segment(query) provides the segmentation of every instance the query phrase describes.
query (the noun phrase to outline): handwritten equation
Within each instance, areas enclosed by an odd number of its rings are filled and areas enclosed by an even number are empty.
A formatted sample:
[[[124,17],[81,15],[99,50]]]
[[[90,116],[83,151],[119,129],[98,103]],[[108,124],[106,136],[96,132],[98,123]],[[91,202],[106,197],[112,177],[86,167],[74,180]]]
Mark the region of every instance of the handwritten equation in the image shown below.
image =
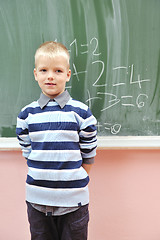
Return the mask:
[[[117,74],[122,74],[126,76],[124,81],[117,78],[110,79],[110,82],[104,82],[104,78],[103,76],[106,71],[105,68],[105,64],[102,60],[102,54],[99,50],[99,41],[96,37],[92,37],[88,43],[79,44],[78,39],[75,39],[69,44],[68,49],[70,53],[74,52],[75,59],[84,55],[89,55],[91,60],[90,64],[93,68],[97,67],[98,71],[98,75],[93,79],[91,84],[90,89],[86,89],[86,96],[88,96],[85,101],[91,109],[92,107],[92,101],[100,101],[105,98],[105,103],[103,107],[101,107],[100,112],[108,111],[113,108],[118,104],[126,108],[128,107],[133,108],[137,107],[139,109],[144,107],[147,103],[148,95],[142,91],[144,84],[148,84],[152,80],[148,78],[143,78],[140,73],[135,74],[135,67],[134,63],[129,66],[113,66],[111,70],[113,75],[119,73]],[[97,127],[99,132],[104,129],[114,135],[119,133],[122,127],[121,124],[117,123],[98,122]],[[75,62],[72,63],[73,71],[72,75],[76,78],[78,82],[83,81],[85,74],[89,74],[89,68],[79,70],[82,66],[76,66]],[[125,88],[129,85],[131,87],[136,86],[139,90],[137,96],[129,94],[123,94],[119,97],[117,93],[117,88],[127,89]],[[92,96],[92,88],[96,89],[96,95]],[[67,88],[72,88],[72,86],[67,86]],[[116,80],[116,82],[111,82]]]

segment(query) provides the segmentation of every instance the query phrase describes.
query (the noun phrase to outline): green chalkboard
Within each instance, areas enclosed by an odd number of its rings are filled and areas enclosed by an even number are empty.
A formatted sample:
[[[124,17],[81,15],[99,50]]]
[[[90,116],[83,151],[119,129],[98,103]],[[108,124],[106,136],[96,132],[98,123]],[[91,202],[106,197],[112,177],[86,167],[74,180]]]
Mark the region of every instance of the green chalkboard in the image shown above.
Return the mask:
[[[71,64],[72,76],[71,81],[67,84],[67,88],[72,97],[82,101],[90,107],[98,122],[97,126],[99,135],[112,135],[123,136],[130,135],[143,136],[160,135],[160,0],[154,0],[46,0],[0,0],[0,111],[0,137],[10,137],[15,136],[15,132],[16,118],[21,108],[32,101],[37,100],[40,94],[40,90],[33,76],[34,61],[34,54],[36,49],[42,42],[52,40],[59,41],[66,45],[70,52],[71,56]]]

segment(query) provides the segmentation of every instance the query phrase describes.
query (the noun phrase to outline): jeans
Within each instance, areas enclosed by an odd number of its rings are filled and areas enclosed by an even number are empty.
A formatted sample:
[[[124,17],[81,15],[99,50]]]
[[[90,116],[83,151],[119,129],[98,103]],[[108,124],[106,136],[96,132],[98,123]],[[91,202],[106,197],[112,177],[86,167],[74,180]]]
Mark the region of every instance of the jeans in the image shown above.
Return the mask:
[[[89,216],[88,205],[83,206],[81,207],[77,210],[73,212],[64,215],[58,216],[47,216],[43,213],[33,208],[30,203],[27,202],[27,206],[28,218],[30,224],[31,240],[87,240]]]

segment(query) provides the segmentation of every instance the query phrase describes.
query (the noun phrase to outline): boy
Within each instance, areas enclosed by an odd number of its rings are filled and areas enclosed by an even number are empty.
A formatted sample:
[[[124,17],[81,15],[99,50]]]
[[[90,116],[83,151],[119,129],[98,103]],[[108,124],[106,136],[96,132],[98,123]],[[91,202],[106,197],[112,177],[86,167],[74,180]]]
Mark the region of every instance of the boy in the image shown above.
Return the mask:
[[[89,217],[88,208],[89,199],[88,188],[89,177],[88,175],[96,153],[96,120],[86,105],[78,101],[72,99],[69,94],[65,89],[66,82],[70,81],[71,73],[69,62],[70,56],[65,46],[60,43],[50,41],[43,44],[38,48],[35,54],[35,63],[34,76],[42,91],[39,100],[33,102],[22,109],[17,119],[17,126],[16,133],[23,152],[23,156],[27,159],[28,171],[26,183],[26,199],[28,215],[32,240],[87,240],[87,233]]]

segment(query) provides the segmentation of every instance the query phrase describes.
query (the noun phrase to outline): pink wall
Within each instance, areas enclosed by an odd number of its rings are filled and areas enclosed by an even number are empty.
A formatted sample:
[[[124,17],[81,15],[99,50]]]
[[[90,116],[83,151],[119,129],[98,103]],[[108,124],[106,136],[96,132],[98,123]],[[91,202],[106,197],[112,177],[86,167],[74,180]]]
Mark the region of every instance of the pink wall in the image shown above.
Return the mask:
[[[93,208],[92,213],[91,226],[95,226],[90,232],[91,240],[160,240],[160,150],[106,150],[104,151],[98,151],[96,163],[91,174],[91,209]],[[94,232],[98,235],[95,237]]]
[[[160,240],[160,150],[98,150],[95,164],[91,170],[90,195],[90,214],[91,218],[89,226],[89,240]],[[0,187],[1,191],[0,202],[0,211],[1,215],[0,226],[0,239],[11,240],[9,239],[22,240],[30,240],[29,228],[27,220],[25,201],[24,202],[25,194],[25,179],[27,170],[24,157],[23,159],[20,151],[13,151],[3,152],[0,152]]]

